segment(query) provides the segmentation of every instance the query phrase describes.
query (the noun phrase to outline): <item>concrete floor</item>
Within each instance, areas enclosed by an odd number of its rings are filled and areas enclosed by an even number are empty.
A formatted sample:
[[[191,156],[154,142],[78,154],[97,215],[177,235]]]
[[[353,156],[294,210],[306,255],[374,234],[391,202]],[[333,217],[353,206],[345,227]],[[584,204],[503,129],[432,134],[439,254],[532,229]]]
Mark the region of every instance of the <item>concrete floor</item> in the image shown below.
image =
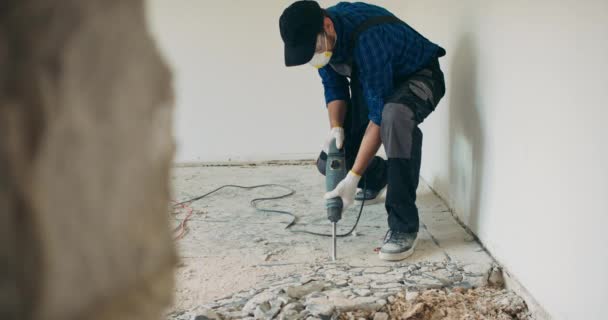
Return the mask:
[[[290,274],[306,272],[308,268],[332,263],[329,259],[330,238],[294,233],[284,227],[292,218],[282,215],[256,212],[249,204],[250,199],[262,196],[271,196],[283,193],[283,189],[270,188],[257,190],[226,189],[192,204],[195,212],[188,224],[188,233],[177,242],[181,263],[177,271],[177,284],[174,310],[186,310],[231,294],[235,292],[250,289]],[[285,199],[259,203],[260,207],[290,211],[299,217],[298,222],[292,229],[303,229],[320,232],[331,232],[323,202],[324,179],[311,164],[294,165],[218,166],[175,168],[173,174],[173,195],[176,200],[184,200],[207,192],[225,184],[251,185],[272,183],[285,185],[295,190],[297,194]],[[421,214],[420,241],[414,255],[404,262],[413,263],[431,261],[453,261],[465,266],[469,270],[483,275],[492,267],[493,260],[472,237],[454,219],[443,201],[422,182],[418,191],[418,204]],[[374,251],[381,243],[387,229],[386,214],[383,204],[376,204],[365,207],[356,235],[338,239],[338,258],[340,264],[363,267],[392,265],[393,263],[379,260]],[[358,208],[351,207],[339,225],[339,232],[344,232],[353,225]],[[176,226],[186,213],[180,213],[172,217],[172,221]]]

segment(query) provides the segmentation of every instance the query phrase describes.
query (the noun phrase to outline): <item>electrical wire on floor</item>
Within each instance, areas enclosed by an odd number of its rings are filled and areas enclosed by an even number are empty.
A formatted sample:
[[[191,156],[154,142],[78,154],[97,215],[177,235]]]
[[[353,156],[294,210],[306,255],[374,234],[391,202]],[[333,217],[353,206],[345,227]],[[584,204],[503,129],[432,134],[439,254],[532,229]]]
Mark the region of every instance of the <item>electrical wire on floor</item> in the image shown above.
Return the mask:
[[[173,231],[174,234],[178,235],[174,236],[174,240],[179,240],[184,237],[187,231],[187,229],[186,224],[193,214],[194,213],[194,209],[187,203],[176,203],[176,201],[172,200],[172,202],[174,202],[174,215],[180,214],[179,213],[179,211],[175,210],[175,209],[180,208],[184,210],[187,212],[186,216]]]
[[[291,196],[295,194],[295,190],[286,186],[278,184],[264,184],[260,185],[249,186],[233,185],[224,185],[217,188],[202,195],[198,196],[179,202],[174,201],[174,208],[182,208],[188,211],[187,215],[176,229],[177,230],[181,230],[176,240],[183,238],[186,228],[186,224],[192,215],[193,210],[190,206],[193,202],[198,201],[225,188],[233,188],[249,190],[263,188],[275,187],[286,190],[287,192],[278,196],[255,198],[250,201],[250,205],[258,212],[274,213],[286,215],[290,216],[293,219],[286,225],[285,229],[295,233],[302,233],[326,237],[330,237],[333,235],[329,234],[300,229],[293,229],[291,228],[297,224],[298,217],[294,214],[292,212],[258,207],[257,204],[262,201],[266,201],[283,199]],[[338,237],[346,237],[352,234],[356,228],[360,220],[365,202],[364,198],[361,203],[355,223],[349,231],[345,233],[335,235]],[[366,182],[364,178],[364,183],[363,194],[365,194],[366,186]]]

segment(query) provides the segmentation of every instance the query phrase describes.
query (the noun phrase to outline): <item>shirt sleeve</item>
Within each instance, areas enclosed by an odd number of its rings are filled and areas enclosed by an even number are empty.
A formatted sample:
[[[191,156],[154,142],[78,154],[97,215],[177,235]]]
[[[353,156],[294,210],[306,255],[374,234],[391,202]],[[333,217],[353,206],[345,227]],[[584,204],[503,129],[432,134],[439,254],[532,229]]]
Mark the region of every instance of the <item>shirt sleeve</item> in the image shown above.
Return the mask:
[[[385,100],[393,90],[393,71],[391,63],[391,52],[387,46],[387,40],[384,31],[380,28],[374,28],[362,34],[359,39],[357,47],[354,54],[359,70],[359,76],[363,90],[363,95],[369,110],[368,118],[377,125],[381,125],[382,113],[384,106]]]
[[[320,76],[324,87],[324,91],[326,103],[336,100],[347,100],[349,97],[349,90],[348,81],[345,76],[338,74],[329,64],[318,70]]]

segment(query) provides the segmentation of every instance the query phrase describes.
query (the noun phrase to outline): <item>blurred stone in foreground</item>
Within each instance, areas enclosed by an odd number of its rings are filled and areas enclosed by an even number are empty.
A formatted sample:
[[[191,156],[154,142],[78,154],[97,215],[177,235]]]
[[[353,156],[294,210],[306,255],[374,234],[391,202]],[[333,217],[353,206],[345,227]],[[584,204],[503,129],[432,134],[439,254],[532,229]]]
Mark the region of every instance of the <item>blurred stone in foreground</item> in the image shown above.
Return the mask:
[[[176,259],[167,220],[169,193],[169,173],[174,147],[171,135],[172,93],[170,72],[161,57],[147,29],[142,1],[126,0],[55,1],[37,0],[4,0],[0,8],[0,319],[160,319],[164,308],[170,304],[173,287],[173,269]]]

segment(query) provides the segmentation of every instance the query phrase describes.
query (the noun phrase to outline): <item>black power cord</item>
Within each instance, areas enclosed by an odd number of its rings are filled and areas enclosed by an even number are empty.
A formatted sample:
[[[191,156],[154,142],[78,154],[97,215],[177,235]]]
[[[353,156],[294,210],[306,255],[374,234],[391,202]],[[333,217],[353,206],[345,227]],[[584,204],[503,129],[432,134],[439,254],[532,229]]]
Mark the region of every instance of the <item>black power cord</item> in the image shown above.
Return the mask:
[[[331,234],[320,233],[307,230],[291,229],[292,226],[296,225],[297,221],[297,216],[288,211],[263,208],[258,207],[256,203],[263,201],[276,200],[286,198],[295,194],[295,190],[283,185],[275,184],[263,184],[261,185],[248,186],[232,185],[224,185],[202,195],[174,204],[176,206],[194,202],[202,199],[225,188],[235,188],[249,190],[261,188],[274,187],[280,188],[288,190],[287,193],[280,195],[271,197],[255,198],[250,201],[250,205],[257,211],[262,212],[282,214],[291,216],[292,220],[284,227],[292,232],[309,234],[318,236],[331,237]],[[351,235],[358,225],[363,209],[365,202],[365,197],[362,201],[355,224],[352,227],[347,233],[335,235],[338,237],[345,237]],[[364,177],[364,184],[363,193],[365,196],[366,186],[366,181]]]

